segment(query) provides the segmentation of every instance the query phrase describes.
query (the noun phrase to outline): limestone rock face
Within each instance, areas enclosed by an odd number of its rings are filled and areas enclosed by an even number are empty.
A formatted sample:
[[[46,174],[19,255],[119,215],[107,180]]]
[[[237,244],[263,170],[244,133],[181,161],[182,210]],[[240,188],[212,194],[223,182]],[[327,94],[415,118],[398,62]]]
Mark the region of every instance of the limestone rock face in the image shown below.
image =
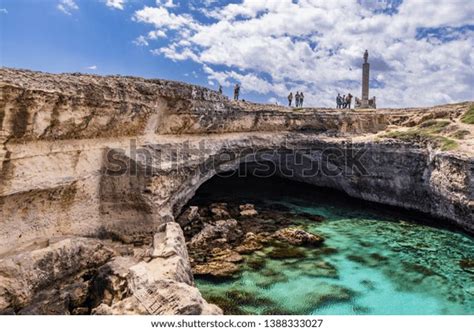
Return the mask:
[[[281,176],[291,172],[293,180],[336,189],[361,199],[419,211],[474,233],[473,126],[461,123],[459,119],[474,103],[470,102],[426,108],[396,109],[379,109],[375,111],[356,111],[308,108],[296,113],[285,107],[232,101],[209,89],[176,82],[128,77],[69,74],[56,75],[30,71],[0,68],[0,311],[42,313],[144,313],[150,311],[139,305],[131,283],[155,285],[165,293],[190,291],[189,303],[165,301],[156,312],[217,312],[213,307],[201,302],[192,284],[192,274],[178,227],[173,221],[201,185],[218,173],[236,169],[243,163],[251,164],[263,159],[278,162],[293,152],[304,159],[291,158],[276,175]],[[260,212],[247,206],[233,211],[220,203],[209,209],[213,223],[191,239],[189,250],[213,240],[217,247],[224,250],[228,241],[243,240],[235,252],[240,255],[260,248],[263,238],[244,237],[231,218],[250,219]],[[445,120],[465,133],[463,139],[453,138],[459,147],[450,151],[414,141],[404,141],[380,136],[388,130],[412,128],[430,119]],[[178,221],[184,227],[200,222],[199,210],[190,208],[189,213]],[[325,152],[329,150],[339,152],[326,159]],[[305,173],[308,167],[318,170],[309,176]],[[54,306],[49,298],[60,298]],[[235,254],[226,257],[237,259]]]
[[[183,234],[177,223],[172,222],[163,224],[162,231],[154,235],[154,259],[149,262],[141,262],[129,268],[128,282],[132,293],[150,314],[222,314],[221,310],[216,306],[208,304],[194,286],[192,274]],[[110,307],[110,312],[104,307],[94,313],[121,313],[124,309],[123,304]]]
[[[183,260],[188,261],[188,256],[186,248],[186,244],[184,238],[182,230],[179,224],[175,222],[169,222],[164,224],[163,224],[157,233],[155,233],[153,243],[154,249],[152,255],[154,257],[166,258],[174,256],[180,256]]]
[[[186,226],[192,222],[198,219],[199,215],[198,212],[199,208],[196,206],[191,206],[177,219],[177,223],[182,227]]]
[[[71,238],[56,242],[45,248],[20,253],[0,260],[0,292],[3,293],[1,302],[0,311],[17,310],[30,304],[33,298],[42,291],[48,289],[56,283],[74,276],[80,272],[96,268],[107,262],[113,255],[112,251],[104,246],[99,240],[83,238]],[[41,301],[53,300],[55,296],[47,296]],[[72,291],[75,297],[77,292],[72,288],[67,291],[63,287],[63,292]],[[56,290],[51,290],[52,295]],[[63,308],[58,307],[58,312]],[[38,310],[33,308],[32,312]]]

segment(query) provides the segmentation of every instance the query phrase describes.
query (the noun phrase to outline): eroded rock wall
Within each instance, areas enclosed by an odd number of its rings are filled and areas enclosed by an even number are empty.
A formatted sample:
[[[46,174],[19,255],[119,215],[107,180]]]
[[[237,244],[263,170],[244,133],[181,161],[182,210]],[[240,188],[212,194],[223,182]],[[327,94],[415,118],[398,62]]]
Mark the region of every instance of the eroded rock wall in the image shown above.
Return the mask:
[[[158,281],[142,280],[143,270],[156,271],[162,264],[180,260],[142,254],[154,235],[163,231],[162,225],[173,220],[200,185],[218,173],[238,168],[243,163],[251,163],[266,155],[266,160],[281,164],[282,156],[292,155],[281,169],[292,171],[292,179],[339,189],[354,197],[420,211],[474,232],[473,207],[473,154],[467,143],[463,151],[444,152],[424,144],[395,142],[375,135],[393,126],[411,128],[427,119],[458,118],[472,103],[425,108],[367,111],[320,109],[291,110],[285,107],[231,101],[214,91],[177,82],[116,76],[108,77],[73,74],[56,75],[3,68],[0,72],[0,257],[7,267],[21,249],[32,254],[49,254],[61,245],[49,247],[49,240],[60,241],[66,236],[80,240],[61,243],[69,247],[86,246],[110,242],[137,247],[138,252],[122,254],[107,246],[101,266],[89,264],[84,269],[112,269],[118,283],[150,282],[158,288],[173,288],[178,293],[188,293],[190,299],[178,313],[202,312],[219,313],[218,308],[207,306],[191,283],[171,277]],[[124,296],[138,289],[127,285],[128,290],[98,303],[95,313],[147,313],[135,297]],[[44,297],[31,298],[45,292],[35,290],[24,294],[2,293],[0,303],[17,311],[28,306],[31,312],[42,313]],[[51,280],[60,282],[81,276],[73,272]],[[310,164],[321,170],[308,176],[304,171]],[[360,161],[366,172],[348,171]],[[170,313],[173,309],[164,304],[157,312]],[[26,286],[34,287],[36,277],[32,274]],[[323,171],[322,167],[339,170],[334,173]],[[328,150],[337,152],[328,158],[324,155]],[[52,295],[62,288],[46,289]],[[60,305],[66,305],[71,298],[63,298]],[[12,298],[23,298],[19,306]],[[352,157],[363,151],[361,160]],[[128,271],[136,263],[141,267]],[[8,275],[20,272],[11,269]],[[73,261],[67,254],[62,258]]]
[[[276,150],[302,147],[319,149],[332,143],[334,148],[345,150],[349,141],[361,141],[373,159],[367,162],[371,176],[356,178],[317,176],[301,179],[317,185],[336,187],[352,195],[373,201],[413,208],[463,224],[472,223],[472,215],[465,211],[472,206],[472,160],[469,155],[444,154],[414,145],[404,144],[402,148],[375,142],[371,135],[391,125],[414,125],[422,118],[458,116],[469,105],[463,104],[422,109],[385,110],[354,112],[345,110],[311,109],[293,112],[284,107],[230,101],[222,95],[207,89],[176,82],[125,77],[105,77],[86,75],[56,75],[2,68],[0,72],[0,117],[1,121],[0,150],[0,214],[2,222],[0,229],[0,253],[13,244],[27,242],[36,238],[66,235],[80,235],[112,237],[131,242],[139,239],[141,233],[151,233],[165,220],[171,219],[193,194],[199,185],[214,175],[220,169],[200,170],[205,164],[225,163],[222,157],[228,152],[240,154],[247,149]],[[117,165],[126,171],[118,176],[112,175],[109,168]],[[229,167],[242,161],[230,158]],[[110,162],[110,155],[115,155],[117,160]]]

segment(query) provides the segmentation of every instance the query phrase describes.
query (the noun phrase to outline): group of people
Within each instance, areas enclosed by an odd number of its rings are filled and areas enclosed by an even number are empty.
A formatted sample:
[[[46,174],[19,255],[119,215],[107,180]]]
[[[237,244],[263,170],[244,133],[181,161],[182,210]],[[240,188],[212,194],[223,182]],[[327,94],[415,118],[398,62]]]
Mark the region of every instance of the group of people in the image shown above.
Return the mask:
[[[303,92],[299,92],[297,91],[294,97],[295,99],[295,107],[299,108],[303,107],[304,96]],[[288,96],[288,106],[290,107],[292,106],[293,96],[292,92],[290,92],[290,93]]]
[[[351,101],[353,96],[349,93],[346,97],[346,95],[341,96],[338,92],[338,94],[336,98],[336,108],[341,109],[351,108]]]
[[[237,82],[234,87],[234,100],[237,101],[239,100],[240,88],[240,86]],[[223,90],[222,85],[219,84],[218,91],[219,94],[223,94]]]
[[[349,93],[342,96],[338,93],[336,100],[336,108],[341,109],[351,108],[351,105],[353,96]],[[288,96],[288,106],[290,107],[292,106],[293,98],[295,99],[295,108],[299,108],[303,107],[304,96],[303,92],[297,91],[295,95],[291,92]],[[239,100],[240,86],[237,82],[234,87],[234,100],[237,101]],[[219,93],[222,94],[222,87],[223,86],[219,85]]]

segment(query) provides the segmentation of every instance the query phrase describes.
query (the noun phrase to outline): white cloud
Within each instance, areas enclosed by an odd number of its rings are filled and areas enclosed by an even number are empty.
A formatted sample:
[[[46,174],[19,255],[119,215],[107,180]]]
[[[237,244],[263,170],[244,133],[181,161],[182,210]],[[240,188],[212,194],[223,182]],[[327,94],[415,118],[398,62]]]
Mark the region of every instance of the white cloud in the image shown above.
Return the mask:
[[[95,65],[91,65],[93,66],[86,67],[86,69],[91,70],[97,70],[98,67]]]
[[[204,12],[212,21],[203,22],[189,14],[176,13],[159,2],[158,7],[145,7],[134,14],[135,21],[152,25],[154,30],[150,31],[147,41],[151,43],[150,33],[156,30],[166,32],[165,45],[151,52],[156,55],[164,56],[174,61],[191,60],[201,65],[209,80],[228,86],[236,81],[241,81],[243,91],[251,91],[282,98],[286,97],[289,90],[305,91],[305,104],[312,105],[333,106],[336,93],[360,95],[360,85],[362,52],[369,48],[372,84],[371,95],[376,95],[380,106],[403,106],[426,105],[472,99],[474,62],[474,30],[459,28],[474,25],[474,7],[469,5],[469,0],[420,2],[415,0],[406,0],[397,6],[393,1],[345,0],[336,1],[318,0],[302,0],[295,2],[288,0],[244,0],[239,4],[231,4],[215,7],[206,7]],[[423,29],[434,29],[434,32],[423,35]]]
[[[148,23],[154,25],[158,29],[162,28],[167,29],[190,28],[195,28],[196,26],[193,19],[190,15],[177,15],[169,12],[167,8],[163,7],[151,7],[145,6],[144,8],[135,12],[133,19],[138,22]]]
[[[116,9],[123,10],[124,8],[124,6],[125,0],[106,0],[106,5],[109,7]]]
[[[140,36],[138,37],[132,42],[138,46],[148,46],[149,44],[146,37],[144,36]]]
[[[163,6],[168,8],[172,8],[178,6],[172,1],[174,0],[157,0],[156,2],[157,6]]]
[[[78,10],[79,8],[77,4],[76,4],[74,0],[62,0],[58,3],[57,8],[57,9],[67,15],[72,15],[72,11],[74,10]]]
[[[148,34],[148,38],[152,40],[154,40],[160,38],[164,38],[166,37],[166,33],[164,31],[160,30],[153,30],[155,31],[150,31]]]
[[[0,8],[0,13],[7,14],[8,14],[8,10],[5,8]]]

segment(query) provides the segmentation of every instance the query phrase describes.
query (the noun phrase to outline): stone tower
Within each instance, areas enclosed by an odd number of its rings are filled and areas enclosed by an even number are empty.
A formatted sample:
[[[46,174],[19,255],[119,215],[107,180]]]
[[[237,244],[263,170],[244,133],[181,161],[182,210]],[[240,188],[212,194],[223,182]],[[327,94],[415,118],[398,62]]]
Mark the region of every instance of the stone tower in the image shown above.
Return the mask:
[[[368,52],[369,51],[365,50],[363,58],[364,58],[364,62],[362,66],[362,95],[361,99],[356,97],[355,102],[355,108],[376,108],[375,97],[369,100],[369,81],[370,65],[368,62]]]

